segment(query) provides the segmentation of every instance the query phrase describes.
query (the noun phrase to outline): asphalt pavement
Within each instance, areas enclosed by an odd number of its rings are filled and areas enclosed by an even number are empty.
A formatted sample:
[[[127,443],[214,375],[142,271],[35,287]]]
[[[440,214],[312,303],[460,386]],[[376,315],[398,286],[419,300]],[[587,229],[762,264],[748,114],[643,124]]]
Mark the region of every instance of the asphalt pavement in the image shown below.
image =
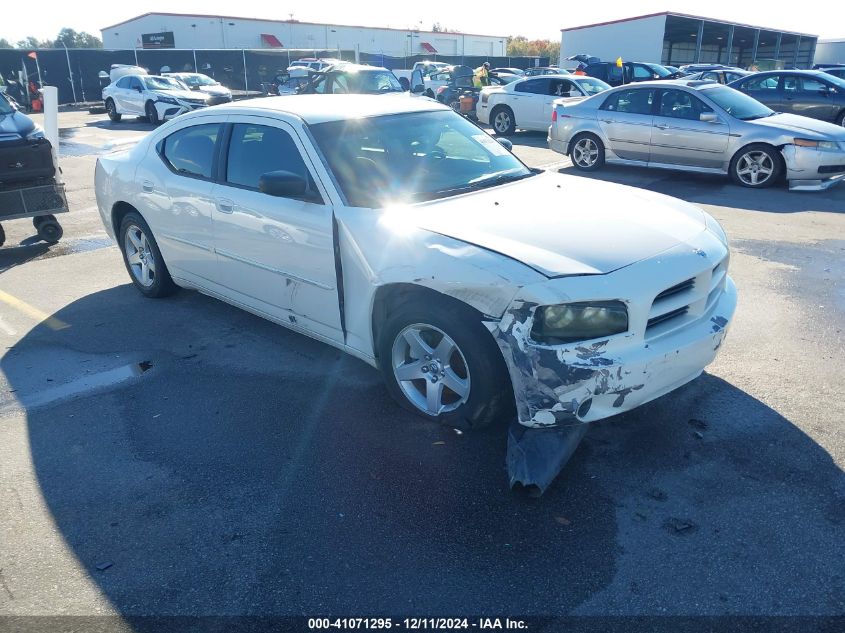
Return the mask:
[[[460,434],[407,414],[389,399],[376,370],[327,346],[188,290],[166,300],[145,300],[131,286],[117,250],[100,226],[92,188],[96,155],[151,128],[132,119],[113,126],[101,115],[62,113],[62,161],[72,212],[61,218],[66,237],[55,247],[38,243],[29,221],[10,221],[0,259],[0,615],[297,615],[538,616],[677,615],[825,616],[845,614],[845,428],[845,186],[816,194],[744,190],[724,178],[629,168],[605,168],[595,178],[639,186],[698,203],[724,224],[732,245],[731,273],[741,294],[735,321],[716,362],[692,384],[631,412],[594,424],[566,469],[541,499],[509,491],[504,464],[505,427]],[[562,157],[546,149],[543,134],[519,133],[514,136],[515,152],[526,162],[582,178]]]

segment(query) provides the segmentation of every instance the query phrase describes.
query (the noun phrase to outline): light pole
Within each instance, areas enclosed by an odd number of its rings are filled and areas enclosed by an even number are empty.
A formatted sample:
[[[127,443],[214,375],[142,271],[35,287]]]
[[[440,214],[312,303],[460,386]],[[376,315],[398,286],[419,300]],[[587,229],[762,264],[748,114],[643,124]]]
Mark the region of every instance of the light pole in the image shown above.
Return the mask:
[[[69,78],[72,90],[73,98],[75,104],[77,99],[74,82],[71,64],[70,61],[68,49],[66,45],[63,40],[59,40],[63,46],[65,50],[67,63],[69,74]]]

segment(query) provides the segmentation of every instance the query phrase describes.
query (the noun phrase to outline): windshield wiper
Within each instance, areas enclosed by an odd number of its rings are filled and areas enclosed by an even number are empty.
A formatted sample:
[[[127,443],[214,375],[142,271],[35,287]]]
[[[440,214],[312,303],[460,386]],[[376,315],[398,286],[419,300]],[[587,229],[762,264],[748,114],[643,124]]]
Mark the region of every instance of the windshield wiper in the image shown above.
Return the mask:
[[[521,174],[513,174],[508,171],[477,179],[466,184],[455,187],[427,192],[420,192],[421,199],[433,199],[439,197],[444,197],[450,195],[487,188],[523,179],[535,175],[533,172]]]

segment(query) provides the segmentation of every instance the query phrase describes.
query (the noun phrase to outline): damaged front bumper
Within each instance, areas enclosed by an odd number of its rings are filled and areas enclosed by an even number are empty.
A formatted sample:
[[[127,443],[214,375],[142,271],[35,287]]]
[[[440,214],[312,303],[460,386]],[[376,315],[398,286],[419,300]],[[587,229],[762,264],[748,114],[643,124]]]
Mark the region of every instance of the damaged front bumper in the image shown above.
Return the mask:
[[[845,151],[830,151],[792,145],[786,145],[781,152],[784,158],[786,166],[786,176],[790,191],[823,191],[845,180]]]
[[[507,363],[513,384],[519,423],[527,428],[543,428],[567,426],[598,420],[629,410],[665,394],[696,378],[715,357],[736,309],[737,291],[727,272],[728,250],[712,233],[703,232],[698,249],[684,244],[655,257],[607,274],[561,278],[522,289],[500,322],[492,330]],[[629,331],[604,339],[565,345],[542,345],[530,339],[536,307],[587,300],[623,300],[628,307]]]

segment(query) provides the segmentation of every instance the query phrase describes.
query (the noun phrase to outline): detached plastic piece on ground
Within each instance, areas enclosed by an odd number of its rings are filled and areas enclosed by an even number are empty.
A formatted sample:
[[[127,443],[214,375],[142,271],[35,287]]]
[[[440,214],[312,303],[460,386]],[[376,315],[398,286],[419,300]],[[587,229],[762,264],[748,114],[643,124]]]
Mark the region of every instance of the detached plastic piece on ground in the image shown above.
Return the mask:
[[[507,463],[510,485],[512,489],[517,483],[526,488],[534,488],[541,494],[547,489],[570,459],[586,433],[588,424],[582,423],[567,427],[540,429],[526,427],[513,420],[508,431]]]

